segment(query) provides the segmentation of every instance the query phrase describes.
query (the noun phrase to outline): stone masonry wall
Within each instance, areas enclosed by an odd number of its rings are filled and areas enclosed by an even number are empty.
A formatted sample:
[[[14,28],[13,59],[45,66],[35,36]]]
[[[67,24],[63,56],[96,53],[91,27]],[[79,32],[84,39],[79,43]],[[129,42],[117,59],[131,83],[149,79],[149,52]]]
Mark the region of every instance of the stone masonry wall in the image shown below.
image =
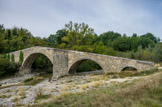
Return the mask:
[[[67,50],[58,49],[45,47],[35,46],[37,47],[33,47],[10,53],[10,55],[14,54],[15,58],[15,62],[19,62],[19,58],[20,52],[23,52],[24,56],[24,60],[22,64],[21,71],[22,72],[24,72],[26,68],[27,72],[32,68],[30,68],[35,58],[39,56],[39,54],[42,54],[48,57],[51,62],[52,62],[53,66],[53,78],[58,78],[59,76],[68,75],[69,73],[69,69],[70,71],[73,66],[75,69],[75,65],[77,67],[79,63],[77,64],[75,63],[88,59],[94,61],[99,64],[102,68],[104,72],[119,72],[126,67],[133,67],[137,69],[139,71],[146,70],[150,69],[154,67],[154,63],[152,62],[143,61],[130,59],[126,58],[117,57],[105,55],[96,54],[92,53],[83,52]]]

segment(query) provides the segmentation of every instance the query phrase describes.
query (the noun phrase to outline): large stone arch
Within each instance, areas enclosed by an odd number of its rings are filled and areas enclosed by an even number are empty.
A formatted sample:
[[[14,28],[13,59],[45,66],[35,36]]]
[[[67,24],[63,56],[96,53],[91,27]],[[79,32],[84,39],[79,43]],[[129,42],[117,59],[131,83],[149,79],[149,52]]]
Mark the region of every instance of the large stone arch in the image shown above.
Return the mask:
[[[50,56],[49,58],[49,55],[45,53],[41,52],[33,52],[25,56],[24,60],[21,66],[20,74],[29,73],[31,72],[31,67],[36,58],[40,56],[38,55],[42,55],[46,56],[51,62],[53,66],[53,58],[52,60]]]
[[[76,70],[81,63],[87,60],[90,60],[96,63],[100,66],[104,73],[104,69],[101,63],[98,61],[94,59],[90,58],[80,58],[82,59],[78,59],[74,61],[73,62],[69,67],[68,70],[68,74],[75,74],[76,72]]]

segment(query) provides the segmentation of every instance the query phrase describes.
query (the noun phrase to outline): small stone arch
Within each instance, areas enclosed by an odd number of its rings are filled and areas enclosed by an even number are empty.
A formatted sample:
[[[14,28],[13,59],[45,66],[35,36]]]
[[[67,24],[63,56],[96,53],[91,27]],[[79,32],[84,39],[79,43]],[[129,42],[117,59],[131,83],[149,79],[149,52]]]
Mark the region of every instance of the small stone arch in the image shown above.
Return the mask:
[[[139,70],[135,67],[131,66],[126,66],[122,68],[121,71],[121,72],[127,70],[133,71],[137,71]]]
[[[87,60],[88,60],[92,61],[96,63],[100,66],[104,73],[104,70],[102,66],[99,62],[92,59],[86,58],[83,59],[79,59],[77,60],[73,63],[71,65],[68,70],[68,74],[75,74],[76,72],[76,70],[81,63]]]
[[[42,55],[46,56],[51,62],[53,65],[53,61],[50,59],[51,58],[47,56],[49,55],[45,55],[47,54],[36,52],[38,53],[33,53],[28,55],[24,60],[21,67],[20,74],[22,73],[22,74],[26,73],[30,73],[31,71],[31,67],[33,63],[36,59],[38,57],[40,56],[38,55]]]

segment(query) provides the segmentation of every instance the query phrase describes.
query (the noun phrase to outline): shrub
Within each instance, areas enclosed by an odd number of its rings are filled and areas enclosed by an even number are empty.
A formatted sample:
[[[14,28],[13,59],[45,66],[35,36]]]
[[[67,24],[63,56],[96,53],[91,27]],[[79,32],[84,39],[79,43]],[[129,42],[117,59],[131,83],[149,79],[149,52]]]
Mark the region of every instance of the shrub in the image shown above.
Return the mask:
[[[24,80],[24,82],[28,82],[34,79],[32,78],[28,78]]]
[[[22,86],[20,89],[20,93],[18,94],[22,97],[20,98],[25,98],[25,90]]]
[[[7,58],[10,62],[10,54],[9,55],[8,53]]]
[[[18,70],[19,72],[19,69],[20,65],[15,63],[11,63],[9,60],[2,58],[0,58],[0,77],[3,76],[7,76],[14,75]]]

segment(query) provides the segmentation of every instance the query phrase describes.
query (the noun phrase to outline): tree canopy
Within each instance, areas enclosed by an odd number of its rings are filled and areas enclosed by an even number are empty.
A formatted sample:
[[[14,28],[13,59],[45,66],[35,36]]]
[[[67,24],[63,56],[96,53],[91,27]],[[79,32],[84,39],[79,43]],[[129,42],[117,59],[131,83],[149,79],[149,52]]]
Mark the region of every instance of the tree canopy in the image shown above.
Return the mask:
[[[157,52],[161,53],[161,46],[160,39],[156,37],[151,33],[147,33],[142,35],[137,35],[135,32],[132,36],[128,36],[125,34],[121,34],[116,32],[110,31],[98,35],[95,33],[93,28],[89,27],[89,25],[84,23],[73,23],[71,20],[69,23],[65,24],[64,28],[59,30],[54,34],[49,35],[49,37],[45,38],[36,37],[31,34],[27,29],[14,27],[10,29],[5,28],[3,24],[0,24],[0,52],[1,54],[10,52],[27,48],[34,46],[46,46],[50,47],[66,49],[82,51],[86,52],[90,52],[109,55],[125,57],[139,59],[149,60],[154,59],[158,59],[154,57]],[[145,54],[152,54],[151,58],[150,59],[148,55]],[[145,57],[148,56],[148,58]]]

